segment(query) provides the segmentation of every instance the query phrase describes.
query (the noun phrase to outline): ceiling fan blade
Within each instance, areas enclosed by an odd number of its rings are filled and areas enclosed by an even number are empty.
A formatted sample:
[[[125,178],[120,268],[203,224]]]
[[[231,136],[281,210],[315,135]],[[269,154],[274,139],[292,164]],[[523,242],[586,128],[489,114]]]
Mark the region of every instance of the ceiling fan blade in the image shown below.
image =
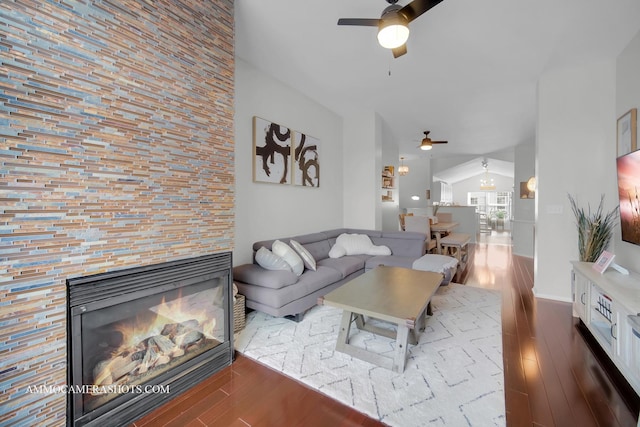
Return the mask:
[[[379,19],[354,18],[353,18],[340,18],[337,24],[340,25],[363,26],[372,26],[377,27],[381,20]]]
[[[448,141],[431,141],[432,144],[444,144],[448,143]]]
[[[407,53],[407,48],[406,43],[396,48],[392,49],[392,51],[394,58],[397,58]]]
[[[407,18],[408,22],[410,22],[440,3],[443,0],[414,0],[402,8],[398,13],[402,14]]]

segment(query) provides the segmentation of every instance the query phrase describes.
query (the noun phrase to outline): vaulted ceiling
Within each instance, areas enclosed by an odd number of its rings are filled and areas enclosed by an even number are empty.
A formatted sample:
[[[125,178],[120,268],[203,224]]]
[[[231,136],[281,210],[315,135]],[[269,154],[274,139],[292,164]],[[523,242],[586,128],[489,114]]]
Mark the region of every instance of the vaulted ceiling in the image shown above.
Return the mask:
[[[354,109],[371,109],[376,111],[388,125],[400,148],[400,154],[410,158],[425,155],[416,148],[424,130],[430,130],[433,140],[447,139],[450,144],[435,146],[430,155],[442,157],[464,154],[480,156],[534,140],[536,115],[536,85],[541,74],[558,67],[573,67],[589,61],[615,58],[640,28],[640,2],[636,0],[484,0],[445,0],[411,23],[407,54],[394,60],[391,53],[377,44],[375,27],[337,26],[338,18],[378,18],[387,4],[384,0],[334,0],[312,1],[286,0],[241,0],[235,3],[236,24],[236,55],[260,69],[281,80],[339,114],[345,114]]]

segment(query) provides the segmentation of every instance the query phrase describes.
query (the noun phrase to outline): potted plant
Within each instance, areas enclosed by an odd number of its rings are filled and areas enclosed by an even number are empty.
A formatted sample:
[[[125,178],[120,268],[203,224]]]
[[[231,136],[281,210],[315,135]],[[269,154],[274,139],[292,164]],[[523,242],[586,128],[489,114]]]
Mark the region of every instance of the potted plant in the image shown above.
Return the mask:
[[[614,225],[618,212],[618,206],[604,215],[603,211],[604,195],[601,196],[600,202],[597,210],[592,213],[590,207],[586,210],[583,208],[578,207],[577,203],[571,195],[568,195],[571,205],[572,210],[576,218],[576,223],[578,231],[578,240],[579,260],[587,262],[595,262],[601,254],[608,246],[612,236]]]

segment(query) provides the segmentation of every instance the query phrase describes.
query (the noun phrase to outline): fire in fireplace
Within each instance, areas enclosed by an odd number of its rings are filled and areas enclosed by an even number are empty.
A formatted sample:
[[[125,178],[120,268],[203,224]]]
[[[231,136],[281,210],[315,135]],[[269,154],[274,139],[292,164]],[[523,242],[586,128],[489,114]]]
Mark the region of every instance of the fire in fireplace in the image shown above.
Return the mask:
[[[208,256],[68,280],[69,322],[69,384],[74,392],[69,394],[69,425],[120,425],[131,422],[223,367],[231,363],[233,352],[232,338],[231,265],[230,252]]]

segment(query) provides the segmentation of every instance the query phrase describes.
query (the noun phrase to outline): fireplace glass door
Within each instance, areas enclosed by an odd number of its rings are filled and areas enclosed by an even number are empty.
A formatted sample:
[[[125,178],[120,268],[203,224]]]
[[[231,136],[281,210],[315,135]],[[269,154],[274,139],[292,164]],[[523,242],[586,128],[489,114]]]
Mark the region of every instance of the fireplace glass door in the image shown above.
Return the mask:
[[[231,285],[231,253],[222,253],[196,258],[177,261],[68,280],[69,322],[69,385],[74,386],[74,393],[69,395],[69,425],[78,426],[126,425],[220,369],[230,364],[233,356]]]
[[[89,312],[81,317],[82,343],[82,362],[83,384],[102,386],[99,390],[125,390],[134,385],[144,384],[175,366],[183,363],[224,342],[224,303],[223,280],[218,278],[193,285],[147,296],[123,303],[109,306]],[[90,411],[116,397],[116,393],[100,394],[94,396],[90,394],[84,396],[85,411]]]

